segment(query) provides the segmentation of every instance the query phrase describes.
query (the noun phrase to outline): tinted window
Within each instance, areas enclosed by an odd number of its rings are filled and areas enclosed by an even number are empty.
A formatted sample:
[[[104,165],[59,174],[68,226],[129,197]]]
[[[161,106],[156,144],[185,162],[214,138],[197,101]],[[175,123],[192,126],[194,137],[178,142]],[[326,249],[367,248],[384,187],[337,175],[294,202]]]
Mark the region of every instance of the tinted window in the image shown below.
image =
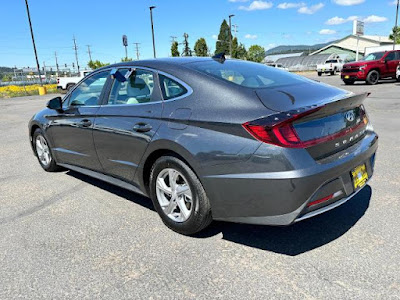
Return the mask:
[[[187,89],[180,84],[174,80],[163,75],[159,75],[160,80],[160,84],[163,92],[163,98],[166,100],[178,97],[183,95],[187,93]]]
[[[330,60],[326,61],[326,63],[336,63],[339,61],[335,60]]]
[[[149,71],[137,69],[138,70],[133,71],[127,80],[123,82],[116,80],[114,80],[110,95],[108,101],[108,105],[134,104],[138,104],[151,102],[154,84],[153,73]],[[127,76],[128,69],[120,69],[119,71],[123,76]]]
[[[386,61],[390,61],[395,60],[395,52],[390,52],[390,54],[389,52],[385,58]]]
[[[227,60],[223,63],[212,60],[212,61],[190,63],[185,65],[186,66],[216,78],[231,82],[241,86],[256,88],[276,87],[286,85],[298,84],[304,82],[309,82],[310,80],[278,69],[270,68],[262,64],[242,61],[231,60]]]
[[[96,74],[84,80],[74,89],[69,98],[69,105],[74,106],[94,105],[98,105],[99,99],[103,88],[109,74],[109,71],[104,71]]]
[[[378,60],[382,58],[385,53],[386,52],[378,52],[374,53],[371,53],[366,56],[363,60],[365,61],[369,61]]]

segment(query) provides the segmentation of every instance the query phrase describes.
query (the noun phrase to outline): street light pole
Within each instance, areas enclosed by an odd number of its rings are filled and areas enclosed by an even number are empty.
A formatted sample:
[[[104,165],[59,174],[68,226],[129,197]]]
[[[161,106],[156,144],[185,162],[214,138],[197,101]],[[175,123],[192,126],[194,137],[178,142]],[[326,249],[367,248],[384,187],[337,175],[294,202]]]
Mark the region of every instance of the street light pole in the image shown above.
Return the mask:
[[[156,58],[155,41],[154,32],[153,19],[152,10],[157,7],[155,6],[151,6],[149,7],[150,11],[151,25],[152,34],[153,50],[154,58]]]
[[[229,15],[229,45],[230,55],[232,58],[232,29],[231,18],[235,16],[236,15],[231,14],[233,15]]]
[[[393,50],[395,50],[397,36],[397,32],[398,26],[397,28],[398,20],[399,4],[400,0],[397,0],[396,16],[395,23],[394,31],[394,35]]]
[[[41,87],[43,84],[41,76],[40,68],[38,59],[37,52],[35,44],[34,35],[32,27],[30,15],[28,3],[28,0],[25,0],[27,12],[30,29],[33,46],[36,62],[38,73]]]

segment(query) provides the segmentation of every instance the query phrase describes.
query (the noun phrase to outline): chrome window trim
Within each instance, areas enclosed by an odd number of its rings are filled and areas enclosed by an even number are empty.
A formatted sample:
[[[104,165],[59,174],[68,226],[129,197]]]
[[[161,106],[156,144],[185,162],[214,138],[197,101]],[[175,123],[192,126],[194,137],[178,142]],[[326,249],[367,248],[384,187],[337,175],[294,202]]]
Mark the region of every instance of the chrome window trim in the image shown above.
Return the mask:
[[[172,98],[167,100],[163,99],[159,101],[155,101],[146,103],[128,104],[124,104],[110,105],[106,104],[100,105],[101,107],[105,106],[116,107],[137,106],[142,105],[147,105],[163,103],[169,102],[182,99],[187,97],[191,95],[193,93],[193,89],[186,83],[180,79],[168,73],[155,69],[147,67],[138,66],[130,65],[132,66],[128,66],[124,65],[126,66],[120,66],[112,68],[113,69],[122,69],[126,68],[139,69],[150,71],[157,75],[157,79],[159,84],[160,90],[161,88],[160,83],[159,74],[163,75],[177,82],[186,88],[187,92],[184,94],[178,97]],[[161,90],[161,94],[163,98],[163,94]],[[84,106],[87,107],[89,106]]]

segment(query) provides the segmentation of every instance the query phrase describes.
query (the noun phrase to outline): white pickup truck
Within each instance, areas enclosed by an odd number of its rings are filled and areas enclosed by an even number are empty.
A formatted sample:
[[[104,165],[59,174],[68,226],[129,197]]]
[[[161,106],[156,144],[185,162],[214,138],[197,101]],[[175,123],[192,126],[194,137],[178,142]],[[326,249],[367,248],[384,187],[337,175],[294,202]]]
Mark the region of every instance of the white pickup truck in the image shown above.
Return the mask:
[[[91,70],[84,70],[79,72],[79,76],[69,77],[58,77],[57,80],[57,90],[64,92],[68,91],[77,83],[83,78],[87,75],[93,71]]]
[[[330,75],[335,75],[335,73],[340,72],[341,72],[344,63],[343,62],[341,59],[330,59],[332,60],[328,60],[323,64],[318,64],[317,66],[317,70],[318,76],[320,76],[324,73],[326,74],[330,73]]]

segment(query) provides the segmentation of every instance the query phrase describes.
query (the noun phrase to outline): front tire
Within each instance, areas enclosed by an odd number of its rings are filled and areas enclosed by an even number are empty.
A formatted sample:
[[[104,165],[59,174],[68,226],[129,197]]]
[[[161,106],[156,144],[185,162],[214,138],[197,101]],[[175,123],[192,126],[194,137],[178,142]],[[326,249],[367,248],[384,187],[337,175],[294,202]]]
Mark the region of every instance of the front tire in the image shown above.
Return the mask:
[[[379,72],[375,70],[373,70],[369,72],[367,76],[366,83],[370,85],[374,85],[378,83],[380,76]]]
[[[322,72],[318,72],[318,76],[322,76]]]
[[[53,172],[61,170],[61,166],[60,168],[56,163],[49,144],[41,129],[37,128],[39,129],[36,129],[32,137],[33,148],[34,148],[36,156],[37,156],[39,163],[44,170],[48,172]]]
[[[171,156],[165,156],[158,159],[154,164],[151,170],[150,177],[150,195],[155,208],[160,216],[165,225],[174,231],[186,235],[192,235],[204,229],[212,222],[211,207],[203,186],[196,175],[187,164],[175,157]]]

